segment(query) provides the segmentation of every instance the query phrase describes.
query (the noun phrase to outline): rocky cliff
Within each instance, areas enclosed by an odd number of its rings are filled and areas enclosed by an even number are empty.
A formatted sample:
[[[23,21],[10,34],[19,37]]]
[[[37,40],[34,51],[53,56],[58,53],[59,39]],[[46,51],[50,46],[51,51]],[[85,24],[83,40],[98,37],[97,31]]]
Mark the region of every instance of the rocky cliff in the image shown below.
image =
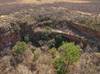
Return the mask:
[[[94,20],[94,18],[92,18],[96,15],[92,16],[92,14],[88,14],[80,12],[69,11],[65,9],[61,8],[56,8],[52,7],[54,8],[43,8],[37,9],[35,8],[27,10],[23,10],[12,14],[6,15],[1,15],[0,18],[0,49],[3,50],[12,46],[18,41],[23,39],[28,33],[31,40],[33,40],[34,34],[34,29],[38,27],[49,27],[51,28],[60,30],[64,32],[69,33],[67,37],[67,35],[65,36],[71,40],[71,36],[75,36],[72,38],[79,38],[80,43],[81,41],[81,40],[85,41],[85,39],[87,43],[91,43],[89,45],[93,46],[93,45],[97,47],[98,51],[99,50],[100,44],[100,33],[99,29],[100,30],[98,26],[100,26],[97,23],[99,23],[98,20],[96,24],[91,25],[93,26],[89,25],[91,24],[90,20]],[[87,23],[88,22],[90,23],[88,25],[86,25]],[[75,41],[75,39],[72,40]],[[88,21],[86,20],[88,19]]]

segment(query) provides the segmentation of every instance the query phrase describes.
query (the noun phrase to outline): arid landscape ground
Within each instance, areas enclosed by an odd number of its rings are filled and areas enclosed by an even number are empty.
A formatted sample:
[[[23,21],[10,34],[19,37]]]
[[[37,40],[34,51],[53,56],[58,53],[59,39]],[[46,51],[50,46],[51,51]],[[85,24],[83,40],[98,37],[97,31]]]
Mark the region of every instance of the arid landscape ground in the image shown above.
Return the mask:
[[[86,0],[56,0],[58,1],[54,0],[1,0],[0,3],[0,13],[3,14],[4,14],[16,11],[23,9],[29,9],[27,8],[38,7],[36,6],[41,7],[41,6],[46,7],[63,7],[69,9],[73,9],[71,10],[75,9],[73,10],[78,10],[86,12],[99,13],[100,11],[100,1],[98,0],[91,0],[93,1],[89,0],[84,1]]]
[[[0,0],[0,74],[100,74],[100,1],[98,0]]]

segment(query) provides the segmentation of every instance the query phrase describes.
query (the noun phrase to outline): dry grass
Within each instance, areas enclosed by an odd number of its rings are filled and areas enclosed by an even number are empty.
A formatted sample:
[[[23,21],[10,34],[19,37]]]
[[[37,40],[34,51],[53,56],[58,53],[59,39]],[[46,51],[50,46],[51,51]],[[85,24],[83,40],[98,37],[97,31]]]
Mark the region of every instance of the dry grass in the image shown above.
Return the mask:
[[[0,6],[6,5],[19,4],[19,3],[24,4],[22,3],[29,4],[40,4],[51,3],[60,2],[73,3],[89,3],[91,1],[78,0],[3,0],[5,1],[0,1]]]
[[[87,3],[91,1],[78,0],[17,0],[18,2],[25,3],[50,3],[59,2],[63,2],[76,3]]]
[[[23,9],[27,9],[35,7],[47,7],[45,8],[52,7],[60,7],[69,9],[79,11],[93,13],[99,13],[100,12],[99,7],[100,9],[100,1],[94,0],[90,1],[92,0],[86,0],[88,1],[82,0],[12,0],[14,1],[10,0],[6,0],[2,1],[0,0],[0,14],[7,14],[18,11]],[[90,3],[87,2],[91,1],[90,2]]]

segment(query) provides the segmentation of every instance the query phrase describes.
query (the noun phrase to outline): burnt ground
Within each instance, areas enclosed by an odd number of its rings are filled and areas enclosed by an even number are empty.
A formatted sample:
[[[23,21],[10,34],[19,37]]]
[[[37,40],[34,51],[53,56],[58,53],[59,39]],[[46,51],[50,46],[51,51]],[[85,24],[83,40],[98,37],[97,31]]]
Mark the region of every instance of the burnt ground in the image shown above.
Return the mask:
[[[35,4],[23,4],[19,3],[21,4],[16,3],[8,4],[4,4],[0,5],[0,14],[8,14],[19,10],[32,8],[35,7],[39,7],[37,8],[42,7],[47,7],[45,8],[50,7],[62,7],[72,10],[76,10],[86,12],[95,13],[99,13],[100,11],[100,2],[96,2],[86,3],[69,3],[65,2],[67,3],[61,2],[60,3],[46,4],[37,5]]]

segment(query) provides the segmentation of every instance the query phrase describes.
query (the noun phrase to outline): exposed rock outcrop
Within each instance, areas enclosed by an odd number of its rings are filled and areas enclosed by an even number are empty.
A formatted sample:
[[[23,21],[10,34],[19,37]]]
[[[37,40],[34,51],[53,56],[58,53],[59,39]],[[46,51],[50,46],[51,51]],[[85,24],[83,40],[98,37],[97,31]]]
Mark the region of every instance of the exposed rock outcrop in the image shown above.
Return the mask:
[[[0,18],[0,40],[1,38],[0,43],[0,49],[3,50],[8,48],[14,45],[17,41],[22,40],[23,40],[26,35],[29,35],[30,40],[34,40],[34,35],[35,35],[33,31],[36,27],[50,27],[54,29],[58,29],[65,32],[71,31],[75,33],[73,34],[80,36],[80,37],[84,37],[88,42],[95,46],[96,45],[98,49],[100,46],[100,33],[97,28],[95,32],[95,28],[94,30],[91,25],[89,29],[86,25],[84,27],[83,23],[81,24],[80,20],[81,22],[84,18],[84,22],[86,23],[85,17],[87,19],[93,19],[92,15],[83,14],[78,12],[69,11],[65,9],[61,8],[42,8],[36,9],[37,8],[26,10],[25,10],[23,11],[17,12],[13,14],[6,15],[2,15]],[[68,37],[71,39],[71,36],[69,35],[65,37],[69,38]],[[76,22],[80,24],[75,24]],[[95,26],[97,25],[92,25]],[[75,40],[74,38],[73,40]]]

